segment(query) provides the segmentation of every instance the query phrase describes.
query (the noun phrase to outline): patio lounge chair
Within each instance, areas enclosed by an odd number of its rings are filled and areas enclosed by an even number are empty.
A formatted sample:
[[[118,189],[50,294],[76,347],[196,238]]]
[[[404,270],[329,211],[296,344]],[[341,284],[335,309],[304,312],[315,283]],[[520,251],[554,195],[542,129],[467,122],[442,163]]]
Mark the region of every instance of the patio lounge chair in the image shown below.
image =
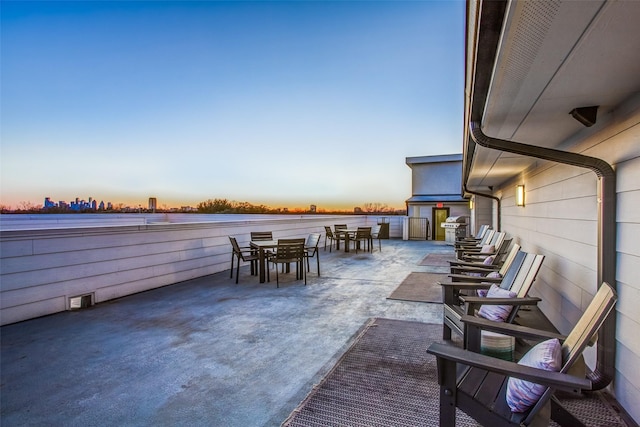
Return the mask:
[[[479,275],[473,273],[479,273],[484,276],[493,271],[500,271],[501,276],[504,276],[511,262],[520,249],[520,245],[516,244],[512,245],[507,254],[506,250],[509,246],[510,238],[509,242],[505,242],[498,253],[490,259],[491,263],[486,263],[487,259],[481,262],[479,261],[462,261],[458,260],[454,261],[449,261],[451,274]]]
[[[457,258],[463,260],[481,260],[489,256],[495,256],[506,238],[506,232],[495,232],[490,240],[486,243],[480,246],[470,247],[461,247],[456,250]]]
[[[470,243],[476,243],[480,241],[483,237],[486,232],[491,227],[487,224],[483,224],[485,225],[481,225],[478,231],[475,236],[467,237],[460,238],[455,241],[457,243],[469,242]]]
[[[461,251],[466,249],[469,250],[477,248],[481,249],[485,244],[489,244],[493,238],[493,237],[497,230],[492,229],[488,229],[485,233],[483,237],[480,241],[474,241],[468,242],[470,241],[454,242],[454,249],[456,252]]]
[[[483,311],[496,316],[501,315],[504,322],[512,323],[516,317],[518,309],[523,305],[536,305],[540,298],[527,296],[543,261],[545,256],[520,251],[516,256],[504,278],[500,279],[492,279],[485,277],[469,277],[476,280],[471,282],[440,283],[443,287],[443,340],[451,339],[451,332],[453,331],[462,336],[465,348],[467,344],[466,324],[460,320],[463,315],[475,315],[475,310],[483,306],[488,307],[478,312],[483,315]],[[486,282],[493,282],[503,290],[509,290],[517,295],[513,298],[496,298],[460,295],[460,290],[487,289],[491,287],[491,283]],[[502,308],[511,307],[506,314]]]
[[[584,350],[594,337],[614,307],[617,297],[615,291],[608,283],[604,282],[575,326],[566,338],[556,334],[516,325],[485,321],[471,316],[464,316],[463,320],[470,325],[469,333],[474,329],[483,329],[528,339],[547,339],[525,355],[526,364],[505,361],[441,343],[432,343],[427,352],[437,357],[438,379],[440,386],[440,413],[439,426],[454,427],[456,423],[456,408],[460,409],[484,426],[514,426],[549,425],[549,417],[564,426],[584,426],[581,422],[562,406],[553,394],[556,389],[577,393],[580,389],[591,390],[591,381],[583,376],[571,375]],[[555,344],[555,338],[562,342],[560,351],[549,352],[554,355],[551,365],[557,365],[557,372],[540,368],[546,365],[537,355],[541,354],[536,349],[550,350]],[[523,390],[528,390],[529,394],[521,394]]]

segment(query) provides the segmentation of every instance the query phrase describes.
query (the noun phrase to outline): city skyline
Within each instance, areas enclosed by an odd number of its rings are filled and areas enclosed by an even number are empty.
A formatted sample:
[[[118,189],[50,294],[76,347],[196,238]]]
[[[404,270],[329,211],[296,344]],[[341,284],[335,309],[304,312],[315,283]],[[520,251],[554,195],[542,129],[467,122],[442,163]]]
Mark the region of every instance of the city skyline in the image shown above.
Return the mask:
[[[152,195],[168,206],[193,206],[208,199],[221,198],[270,206],[307,207],[312,204],[345,211],[366,203],[383,203],[400,209],[411,195],[411,170],[405,163],[405,157],[461,153],[462,142],[464,1],[388,2],[35,2],[4,2],[0,27],[3,43],[1,67],[2,125],[0,204],[15,207],[22,203],[41,203],[43,195],[70,200],[77,194],[100,194],[102,198],[136,206]]]

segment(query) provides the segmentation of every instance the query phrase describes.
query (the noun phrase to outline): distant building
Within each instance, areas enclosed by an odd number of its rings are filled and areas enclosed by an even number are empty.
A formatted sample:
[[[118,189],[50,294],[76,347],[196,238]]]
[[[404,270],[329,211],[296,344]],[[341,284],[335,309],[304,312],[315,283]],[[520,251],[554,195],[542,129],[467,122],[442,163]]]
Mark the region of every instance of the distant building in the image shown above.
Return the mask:
[[[317,209],[317,206],[315,205],[310,205],[310,212],[312,213],[316,213]]]
[[[56,204],[50,200],[50,197],[46,197],[44,203],[44,208],[52,208],[56,206]]]
[[[155,211],[157,207],[157,199],[154,197],[150,197],[148,203],[148,207],[151,211],[155,212]]]

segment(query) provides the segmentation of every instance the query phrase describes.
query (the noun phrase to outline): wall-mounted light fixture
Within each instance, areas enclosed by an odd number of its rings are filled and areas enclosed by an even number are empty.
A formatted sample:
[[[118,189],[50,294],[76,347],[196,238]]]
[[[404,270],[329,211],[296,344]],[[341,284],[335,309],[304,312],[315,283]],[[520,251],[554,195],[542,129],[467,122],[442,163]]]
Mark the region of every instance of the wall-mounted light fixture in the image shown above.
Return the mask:
[[[517,185],[516,188],[516,205],[519,206],[524,207],[525,205],[525,186],[523,185]]]
[[[469,200],[469,209],[472,210],[474,209],[474,199],[472,196]]]

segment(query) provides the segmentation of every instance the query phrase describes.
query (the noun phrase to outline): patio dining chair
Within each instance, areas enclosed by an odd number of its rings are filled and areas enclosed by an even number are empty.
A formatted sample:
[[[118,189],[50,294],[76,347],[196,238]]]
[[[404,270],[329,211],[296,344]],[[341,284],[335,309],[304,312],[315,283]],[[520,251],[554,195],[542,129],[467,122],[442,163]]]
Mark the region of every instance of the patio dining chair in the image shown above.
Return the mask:
[[[617,298],[615,290],[607,283],[603,282],[590,304],[569,334],[565,337],[549,332],[521,326],[487,321],[470,316],[464,316],[462,320],[469,324],[469,333],[477,336],[477,331],[484,330],[530,340],[544,340],[528,351],[518,364],[477,353],[477,345],[466,350],[441,343],[432,343],[426,352],[437,356],[438,381],[440,385],[440,402],[439,425],[445,427],[454,427],[456,423],[456,410],[461,409],[483,426],[516,426],[549,425],[551,419],[564,426],[585,426],[582,422],[567,410],[554,395],[556,389],[576,394],[581,390],[590,390],[593,382],[584,376],[584,369],[578,369],[584,349],[592,342],[598,331],[614,308]],[[575,371],[583,371],[577,377]]]
[[[258,255],[249,247],[240,247],[235,237],[228,236],[232,246],[231,271],[230,278],[233,278],[234,258],[237,258],[236,275],[236,285],[238,282],[239,274],[239,270],[241,262],[249,262],[251,267],[251,275],[256,275],[258,271]]]
[[[292,263],[296,263],[296,278],[299,279],[304,278],[304,282],[306,286],[306,269],[304,268],[305,238],[296,238],[294,239],[279,239],[276,246],[275,251],[267,254],[267,262],[275,265],[277,285],[279,288],[279,281],[278,264],[281,264],[283,267]],[[270,273],[268,268],[267,271],[267,281],[270,281]]]
[[[371,251],[371,248],[369,244],[371,239],[371,231],[372,227],[358,227],[355,234],[351,239],[353,241],[356,252],[356,254],[361,247],[364,251],[365,250]]]
[[[380,236],[381,226],[382,225],[379,224],[372,226],[371,230],[370,239],[369,243],[371,248],[373,248],[373,240],[377,238],[379,245],[379,251],[381,251],[381,241]]]
[[[310,271],[309,259],[315,257],[317,262],[317,275],[320,276],[320,265],[318,247],[321,236],[321,234],[317,233],[311,233],[307,238],[305,243],[304,250],[304,255],[306,262],[307,273]]]
[[[330,252],[336,238],[331,229],[330,226],[324,226],[325,230],[324,250],[326,251],[327,244],[327,240],[329,240],[329,246]]]

